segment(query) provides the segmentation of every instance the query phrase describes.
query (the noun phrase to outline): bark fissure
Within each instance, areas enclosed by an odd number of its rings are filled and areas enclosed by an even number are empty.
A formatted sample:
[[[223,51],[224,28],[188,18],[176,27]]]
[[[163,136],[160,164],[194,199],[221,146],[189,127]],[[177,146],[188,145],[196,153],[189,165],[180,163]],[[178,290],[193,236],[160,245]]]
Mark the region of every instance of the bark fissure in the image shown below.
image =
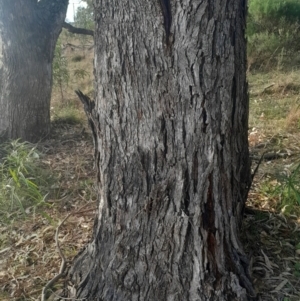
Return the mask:
[[[166,33],[166,38],[167,44],[169,41],[171,27],[172,19],[171,7],[170,0],[159,0],[160,2],[161,7],[163,15],[164,21],[164,25]]]

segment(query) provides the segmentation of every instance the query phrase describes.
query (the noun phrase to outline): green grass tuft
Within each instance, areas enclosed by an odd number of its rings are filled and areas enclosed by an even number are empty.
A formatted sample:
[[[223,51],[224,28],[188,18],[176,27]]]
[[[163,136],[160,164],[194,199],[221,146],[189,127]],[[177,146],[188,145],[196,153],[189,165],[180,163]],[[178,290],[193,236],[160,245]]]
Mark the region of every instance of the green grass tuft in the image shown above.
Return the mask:
[[[30,208],[34,210],[39,206],[45,204],[46,193],[44,189],[47,185],[45,179],[49,179],[49,175],[42,177],[40,175],[45,174],[40,165],[40,155],[35,146],[29,143],[16,140],[0,144],[0,214],[2,221],[9,220],[14,214],[25,216],[31,211]]]

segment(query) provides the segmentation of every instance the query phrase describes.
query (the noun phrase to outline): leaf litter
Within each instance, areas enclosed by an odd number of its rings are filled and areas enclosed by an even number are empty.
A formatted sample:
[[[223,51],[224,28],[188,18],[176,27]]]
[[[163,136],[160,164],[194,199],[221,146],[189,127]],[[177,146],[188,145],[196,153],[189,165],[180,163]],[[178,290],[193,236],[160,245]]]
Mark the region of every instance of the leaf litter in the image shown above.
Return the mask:
[[[85,128],[80,125],[57,124],[51,137],[38,146],[43,155],[43,164],[57,176],[58,180],[51,188],[46,201],[52,205],[41,213],[37,213],[33,218],[14,222],[7,226],[0,223],[0,300],[40,300],[41,293],[47,282],[58,274],[61,263],[61,258],[56,250],[55,239],[55,232],[58,225],[67,215],[72,214],[62,226],[58,236],[60,245],[67,262],[67,270],[76,255],[88,242],[91,238],[94,217],[96,212],[96,190],[94,185],[95,173],[93,166],[93,148],[92,139]],[[249,196],[248,205],[245,216],[242,236],[246,251],[250,258],[250,271],[260,301],[278,300],[293,301],[300,301],[300,221],[296,215],[288,218],[273,209],[275,200],[267,196],[262,196],[259,192],[260,180],[270,168],[270,163],[264,162],[256,177],[255,181]],[[261,135],[256,129],[254,134],[250,136],[250,147],[267,140],[266,135]],[[62,289],[64,282],[63,277],[51,288],[55,293]],[[288,164],[289,158],[281,158],[273,164]],[[77,212],[84,205],[84,210]]]
[[[17,220],[8,225],[0,223],[0,300],[40,300],[41,292],[46,283],[58,273],[61,259],[56,249],[55,240],[55,231],[60,222],[70,213],[69,219],[62,226],[59,232],[58,239],[68,267],[77,252],[87,244],[91,237],[96,205],[95,172],[93,168],[93,148],[92,137],[82,125],[54,124],[53,133],[48,139],[37,146],[43,154],[42,163],[46,169],[50,169],[57,179],[50,189],[46,202],[51,205],[24,220]],[[63,278],[51,288],[58,291],[63,285]],[[83,205],[85,210],[77,212]]]

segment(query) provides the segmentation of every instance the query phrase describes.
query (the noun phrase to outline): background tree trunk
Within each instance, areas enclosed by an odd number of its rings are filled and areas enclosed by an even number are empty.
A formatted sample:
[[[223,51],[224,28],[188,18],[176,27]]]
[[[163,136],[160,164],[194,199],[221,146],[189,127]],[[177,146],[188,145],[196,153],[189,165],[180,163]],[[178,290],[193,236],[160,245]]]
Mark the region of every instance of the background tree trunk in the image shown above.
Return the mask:
[[[71,279],[76,286],[76,292],[71,296],[88,300],[160,300],[164,301],[249,300],[255,295],[248,272],[248,263],[239,239],[238,230],[250,182],[250,170],[247,135],[248,117],[248,102],[246,78],[246,46],[244,33],[246,9],[246,0],[204,0],[170,1],[171,8],[167,1],[148,1],[128,0],[118,1],[96,0],[95,4],[96,29],[95,33],[96,45],[95,63],[96,85],[96,107],[90,113],[96,138],[99,191],[99,210],[94,229],[94,239],[76,259],[70,273]]]
[[[52,62],[56,43],[65,19],[68,4],[68,0],[43,0],[39,1],[25,0],[0,0],[0,23],[1,37],[3,44],[3,64],[0,103],[0,134],[12,139],[21,138],[33,142],[37,141],[49,133],[50,127],[50,103],[52,84]]]

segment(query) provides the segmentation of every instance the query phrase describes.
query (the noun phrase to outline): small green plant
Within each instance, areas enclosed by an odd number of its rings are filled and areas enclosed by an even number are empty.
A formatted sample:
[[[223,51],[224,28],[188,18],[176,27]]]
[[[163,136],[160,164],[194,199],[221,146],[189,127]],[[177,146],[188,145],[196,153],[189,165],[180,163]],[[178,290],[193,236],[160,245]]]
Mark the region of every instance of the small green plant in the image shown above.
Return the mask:
[[[82,69],[75,69],[74,72],[74,77],[78,80],[83,79],[87,76],[89,76],[89,74],[86,70]]]
[[[0,204],[1,208],[0,215],[5,219],[6,214],[12,214],[19,210],[25,215],[28,207],[36,207],[44,203],[45,195],[42,191],[41,187],[45,184],[42,179],[38,176],[41,169],[38,165],[40,155],[34,146],[30,144],[16,140],[8,143],[4,143],[0,145],[1,152],[0,167]]]
[[[292,209],[296,206],[300,206],[300,162],[292,171],[290,175],[288,176],[284,176],[283,178],[281,192],[281,205],[284,210],[285,211],[289,213],[295,211]]]
[[[266,195],[277,200],[279,207],[284,214],[295,214],[299,213],[300,205],[300,163],[298,163],[295,168],[294,167],[288,175],[282,175],[278,176],[277,180],[270,181],[266,181],[262,187]]]
[[[58,87],[60,91],[61,95],[62,101],[64,101],[64,95],[63,93],[64,85],[68,85],[70,76],[69,73],[68,67],[68,63],[66,58],[63,54],[62,47],[60,39],[58,39],[55,50],[54,58],[53,63],[53,80],[54,86]]]
[[[294,266],[294,275],[298,278],[300,278],[300,262],[296,262]]]
[[[80,124],[83,122],[84,118],[82,118],[81,113],[74,105],[75,104],[69,104],[62,107],[56,112],[54,110],[53,115],[53,123],[58,124],[70,124],[74,125],[76,124]]]

